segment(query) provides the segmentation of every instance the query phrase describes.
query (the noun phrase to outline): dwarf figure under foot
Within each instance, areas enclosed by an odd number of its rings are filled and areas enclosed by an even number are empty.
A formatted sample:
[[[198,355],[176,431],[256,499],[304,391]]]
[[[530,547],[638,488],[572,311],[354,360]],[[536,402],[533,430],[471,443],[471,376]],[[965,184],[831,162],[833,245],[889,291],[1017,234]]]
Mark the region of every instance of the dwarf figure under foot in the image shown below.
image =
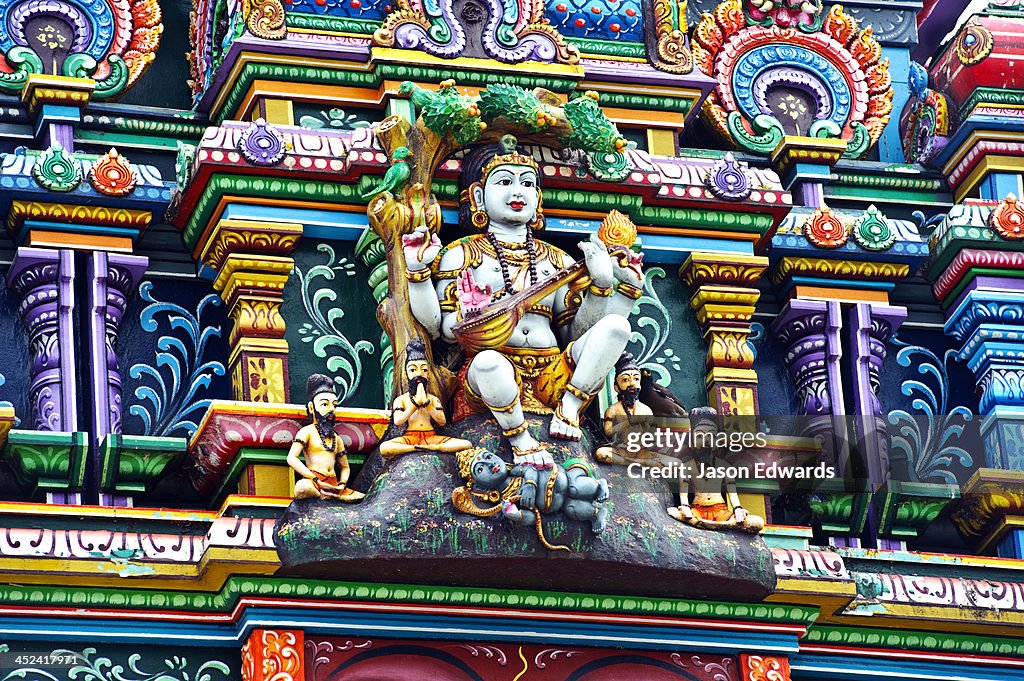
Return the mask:
[[[393,404],[395,426],[408,425],[405,434],[382,443],[379,451],[385,459],[418,450],[433,451],[452,453],[472,448],[472,444],[465,440],[437,434],[433,426],[445,426],[446,418],[440,399],[426,391],[429,368],[423,340],[414,339],[407,345],[406,358],[406,374],[409,382],[408,392],[396,398]]]
[[[563,512],[571,519],[589,522],[594,533],[601,533],[607,525],[608,510],[602,502],[608,500],[608,486],[606,481],[593,475],[589,467],[581,462],[570,462],[566,467],[556,464],[552,469],[541,469],[528,465],[511,465],[489,451],[478,449],[474,452],[463,452],[458,455],[460,473],[467,483],[453,492],[453,504],[461,511],[485,517],[500,513],[518,526],[536,525],[540,529],[540,514]],[[477,505],[476,500],[493,505],[483,508]],[[541,536],[541,540],[549,549],[554,548]]]
[[[334,381],[329,377],[322,374],[312,374],[307,381],[308,404],[307,413],[311,422],[299,430],[294,439],[287,457],[287,464],[303,478],[295,484],[294,495],[296,499],[317,498],[348,502],[360,501],[366,495],[347,487],[350,469],[343,442],[335,431],[335,412],[338,401]]]

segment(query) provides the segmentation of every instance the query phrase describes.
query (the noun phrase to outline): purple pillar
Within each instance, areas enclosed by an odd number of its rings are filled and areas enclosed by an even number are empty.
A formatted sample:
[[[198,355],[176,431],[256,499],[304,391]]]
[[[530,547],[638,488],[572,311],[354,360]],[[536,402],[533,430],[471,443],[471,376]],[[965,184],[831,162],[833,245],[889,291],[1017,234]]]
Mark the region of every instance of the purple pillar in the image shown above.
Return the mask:
[[[854,380],[854,412],[857,422],[856,436],[867,470],[868,480],[876,487],[887,481],[890,477],[886,431],[883,415],[883,407],[878,397],[879,387],[879,378],[886,353],[887,344],[908,315],[905,308],[880,304],[858,303],[850,310],[852,375]]]
[[[18,249],[7,277],[7,285],[19,298],[19,313],[28,332],[32,357],[30,390],[31,422],[36,430],[69,432],[78,430],[74,340],[72,321],[74,306],[73,286],[75,274],[73,251],[22,247]]]
[[[823,459],[835,463],[841,475],[849,469],[849,452],[842,377],[840,362],[843,355],[841,305],[836,301],[793,299],[787,303],[773,324],[773,331],[787,348],[784,357],[799,404],[797,410],[798,416],[807,417],[799,431],[804,437],[821,437]]]
[[[89,323],[88,322],[91,381],[93,394],[92,433],[97,441],[110,434],[121,433],[121,380],[115,351],[116,341],[129,296],[148,266],[148,258],[93,251],[87,263]]]

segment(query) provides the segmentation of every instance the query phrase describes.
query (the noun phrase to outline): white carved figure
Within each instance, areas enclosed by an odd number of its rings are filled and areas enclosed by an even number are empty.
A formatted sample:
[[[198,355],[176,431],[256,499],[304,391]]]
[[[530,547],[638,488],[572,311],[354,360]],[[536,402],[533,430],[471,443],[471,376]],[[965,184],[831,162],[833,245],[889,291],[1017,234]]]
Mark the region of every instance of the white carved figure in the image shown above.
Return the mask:
[[[579,415],[602,385],[632,334],[628,318],[643,281],[639,257],[614,258],[596,234],[579,244],[585,265],[572,277],[571,259],[562,250],[534,238],[534,231],[542,227],[542,201],[536,161],[516,151],[514,138],[507,136],[502,140],[503,149],[483,165],[480,179],[468,188],[470,222],[484,232],[455,241],[445,247],[423,227],[404,239],[413,314],[433,338],[460,342],[467,351],[467,368],[460,372],[460,389],[465,403],[472,411],[490,410],[512,445],[517,463],[551,466],[551,454],[529,433],[524,413],[552,413],[550,437],[580,439]],[[457,336],[457,323],[500,307],[502,301],[547,280],[555,280],[542,297],[532,297],[505,341],[496,347],[478,347]],[[553,275],[566,272],[565,283]]]

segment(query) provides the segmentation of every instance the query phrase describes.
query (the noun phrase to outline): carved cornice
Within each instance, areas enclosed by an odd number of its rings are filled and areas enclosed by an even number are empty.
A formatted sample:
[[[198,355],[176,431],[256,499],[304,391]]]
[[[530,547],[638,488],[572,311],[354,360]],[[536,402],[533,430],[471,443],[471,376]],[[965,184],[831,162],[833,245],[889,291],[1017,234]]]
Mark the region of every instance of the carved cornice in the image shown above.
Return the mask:
[[[301,224],[222,219],[217,222],[206,241],[206,245],[196,250],[203,264],[218,271],[222,269],[226,259],[232,254],[247,255],[286,256],[292,252],[302,234],[303,228]]]
[[[748,255],[693,252],[679,269],[679,276],[691,287],[703,286],[704,284],[754,286],[769,264],[767,257]]]
[[[801,257],[783,257],[775,269],[771,280],[777,285],[790,276],[812,276],[828,278],[896,282],[909,275],[909,266],[905,264],[884,262],[871,262]]]
[[[1008,515],[1024,515],[1024,471],[1009,471],[997,469],[980,469],[973,474],[963,488],[961,502],[951,516],[954,523],[962,534],[966,537],[975,539],[986,533],[998,521]]]

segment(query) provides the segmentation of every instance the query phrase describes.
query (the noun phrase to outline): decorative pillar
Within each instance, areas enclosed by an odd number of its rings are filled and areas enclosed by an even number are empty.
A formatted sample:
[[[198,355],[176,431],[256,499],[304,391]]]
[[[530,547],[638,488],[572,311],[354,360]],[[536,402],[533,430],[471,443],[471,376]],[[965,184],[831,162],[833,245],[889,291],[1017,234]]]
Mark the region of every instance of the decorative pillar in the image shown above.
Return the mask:
[[[241,650],[242,658],[241,673],[242,681],[305,681],[304,660],[304,632],[300,630],[285,630],[253,629]]]
[[[1024,337],[1021,332],[1020,320],[1024,318],[1024,294],[1019,287],[1019,279],[985,277],[983,281],[974,281],[975,287],[964,294],[949,314],[945,331],[963,343],[958,356],[975,375],[980,392],[978,413],[982,418],[982,436],[985,442],[986,466],[1011,470],[1024,470],[1024,372],[1021,363],[1024,358]]]
[[[87,305],[89,310],[88,343],[92,376],[92,434],[97,441],[110,434],[119,434],[121,430],[121,394],[122,384],[115,350],[120,325],[123,318],[128,298],[148,266],[148,257],[130,256],[97,251],[90,254],[87,264],[87,276],[89,283]]]
[[[75,348],[72,325],[74,304],[73,287],[75,273],[73,251],[22,247],[18,249],[7,277],[7,285],[20,299],[19,314],[28,333],[32,357],[30,391],[31,424],[34,430],[67,432],[78,431]]]
[[[906,308],[881,304],[857,303],[850,310],[851,355],[854,399],[853,412],[858,420],[856,435],[867,478],[873,487],[881,486],[890,479],[886,426],[883,417],[883,406],[878,396],[880,384],[879,378],[888,343],[907,316]]]
[[[751,331],[750,324],[760,293],[753,286],[769,264],[768,259],[760,256],[694,252],[680,268],[680,276],[694,291],[690,304],[702,328],[707,351],[705,364],[707,372],[706,381],[710,406],[716,408],[721,415],[754,415],[758,413],[756,372],[752,369],[754,354],[747,340]]]
[[[302,233],[302,225],[296,224],[224,219],[215,225],[200,254],[201,262],[218,273],[213,286],[220,294],[234,323],[228,339],[230,348],[229,365],[234,399],[244,401],[278,403],[288,402],[288,346],[285,337],[285,323],[280,311],[284,289],[295,262],[289,257]]]
[[[784,358],[798,402],[797,416],[828,417],[845,413],[841,374],[839,363],[842,353],[840,334],[842,327],[839,302],[834,301],[791,299],[773,322],[772,331],[786,348]],[[832,427],[831,417],[820,421],[812,420],[809,424],[813,431],[808,436],[823,434]]]
[[[356,244],[355,249],[356,254],[370,270],[368,283],[372,290],[375,301],[380,304],[387,295],[389,286],[384,244],[374,232],[368,226]],[[383,405],[390,405],[394,366],[394,356],[388,335],[382,331],[380,338],[379,345],[381,351],[380,358],[383,380]]]

